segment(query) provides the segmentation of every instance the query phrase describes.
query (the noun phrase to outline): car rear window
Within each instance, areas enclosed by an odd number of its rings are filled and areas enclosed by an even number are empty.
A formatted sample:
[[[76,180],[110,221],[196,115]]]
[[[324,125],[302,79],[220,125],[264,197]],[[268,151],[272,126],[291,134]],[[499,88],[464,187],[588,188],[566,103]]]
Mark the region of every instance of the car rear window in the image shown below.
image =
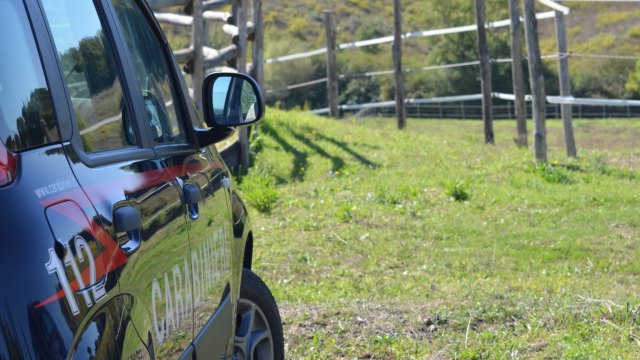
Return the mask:
[[[39,146],[58,141],[59,137],[50,97],[38,51],[31,29],[29,20],[21,0],[0,0],[0,48],[3,52],[0,56],[0,138],[8,149],[16,151]]]

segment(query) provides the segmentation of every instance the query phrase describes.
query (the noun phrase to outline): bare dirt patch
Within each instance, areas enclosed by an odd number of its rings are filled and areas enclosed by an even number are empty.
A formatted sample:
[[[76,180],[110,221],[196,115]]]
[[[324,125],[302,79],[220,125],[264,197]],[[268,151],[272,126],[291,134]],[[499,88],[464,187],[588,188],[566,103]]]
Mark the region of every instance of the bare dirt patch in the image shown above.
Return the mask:
[[[372,337],[379,337],[391,335],[411,336],[420,339],[424,339],[440,331],[447,326],[447,319],[436,313],[437,309],[442,306],[452,304],[442,301],[433,301],[418,305],[403,306],[396,303],[379,304],[361,303],[336,304],[332,306],[312,305],[281,305],[279,308],[284,327],[287,333],[291,335],[295,334],[312,339],[314,332],[320,330],[338,334],[343,334],[345,338]]]

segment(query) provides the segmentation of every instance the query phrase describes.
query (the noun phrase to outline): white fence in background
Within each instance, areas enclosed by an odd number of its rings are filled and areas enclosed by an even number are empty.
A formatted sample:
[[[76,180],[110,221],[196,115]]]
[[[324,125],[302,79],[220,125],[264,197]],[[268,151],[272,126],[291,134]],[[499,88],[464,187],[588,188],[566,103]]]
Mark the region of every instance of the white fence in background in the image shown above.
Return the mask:
[[[477,25],[473,24],[471,25],[461,26],[442,29],[429,30],[407,33],[402,35],[403,39],[434,36],[458,33],[476,31]],[[351,48],[369,46],[393,42],[393,36],[386,36],[384,37],[347,43],[340,44],[336,47],[341,50]],[[288,61],[318,55],[326,53],[326,47],[310,51],[294,54],[264,60],[265,64],[276,63]],[[485,24],[485,28],[491,28],[508,27],[511,21],[507,19]],[[536,18],[539,20],[553,18],[555,17],[555,11],[549,11],[536,14]],[[520,21],[524,21],[523,17]]]
[[[411,118],[432,119],[442,118],[447,119],[482,120],[482,109],[481,105],[473,105],[462,102],[460,103],[420,104],[408,104],[405,106],[407,117]],[[640,118],[640,107],[634,107],[582,105],[572,105],[572,111],[574,119],[587,118]],[[493,105],[493,120],[515,120],[515,115],[513,103],[508,103],[505,105]],[[358,117],[387,117],[391,118],[395,117],[395,107],[388,108],[373,108]],[[561,106],[558,104],[546,104],[545,109],[545,116],[547,120],[552,119],[561,119]],[[532,118],[531,109],[531,105],[527,104],[527,118]],[[345,117],[350,116],[349,111],[344,111]]]
[[[598,99],[552,96],[547,96],[548,104],[546,108],[547,118],[559,118],[561,104],[572,104],[573,113],[579,118],[586,117],[640,117],[640,100],[608,99]],[[482,94],[467,95],[406,100],[408,116],[420,118],[456,118],[469,119],[482,118],[481,105],[465,105],[465,101],[477,101],[482,99]],[[395,115],[395,100],[364,104],[339,105],[340,111],[347,112],[374,108],[381,109],[391,109],[378,111],[373,115],[391,116]],[[510,119],[515,118],[514,107],[510,104],[502,106],[494,106],[494,118],[499,119]],[[515,99],[514,94],[492,93],[493,98],[511,101]],[[328,114],[328,107],[309,112],[313,114]],[[460,105],[442,105],[455,102],[460,102]],[[531,96],[526,94],[525,99],[531,102]],[[436,106],[422,106],[422,104],[439,104]],[[531,113],[530,105],[528,106],[528,117]]]

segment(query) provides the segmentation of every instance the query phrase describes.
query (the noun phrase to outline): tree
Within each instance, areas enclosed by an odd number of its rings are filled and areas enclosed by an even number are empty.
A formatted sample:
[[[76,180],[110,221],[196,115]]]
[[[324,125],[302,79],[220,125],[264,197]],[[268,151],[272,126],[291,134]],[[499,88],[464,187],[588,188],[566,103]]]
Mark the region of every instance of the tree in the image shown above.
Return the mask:
[[[625,89],[629,90],[634,98],[640,97],[640,59],[636,64],[635,71],[630,72],[628,80],[625,85]]]

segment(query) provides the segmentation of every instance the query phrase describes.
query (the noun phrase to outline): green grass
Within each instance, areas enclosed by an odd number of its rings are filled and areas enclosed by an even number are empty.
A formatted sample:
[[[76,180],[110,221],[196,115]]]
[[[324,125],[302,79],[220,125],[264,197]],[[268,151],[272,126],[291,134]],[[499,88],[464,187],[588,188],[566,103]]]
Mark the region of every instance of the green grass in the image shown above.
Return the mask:
[[[248,191],[261,183],[278,194],[265,213],[250,207],[255,235],[254,271],[264,279],[276,297],[284,323],[287,358],[298,359],[494,359],[517,358],[542,359],[634,359],[640,351],[638,231],[640,224],[638,193],[640,183],[635,171],[640,163],[640,120],[576,120],[575,133],[580,156],[572,160],[563,155],[561,121],[549,121],[549,163],[535,164],[531,150],[515,148],[515,122],[496,122],[496,146],[484,146],[481,121],[409,120],[407,132],[395,130],[391,119],[371,119],[359,125],[270,109],[262,124],[250,177],[263,180],[240,183]]]

